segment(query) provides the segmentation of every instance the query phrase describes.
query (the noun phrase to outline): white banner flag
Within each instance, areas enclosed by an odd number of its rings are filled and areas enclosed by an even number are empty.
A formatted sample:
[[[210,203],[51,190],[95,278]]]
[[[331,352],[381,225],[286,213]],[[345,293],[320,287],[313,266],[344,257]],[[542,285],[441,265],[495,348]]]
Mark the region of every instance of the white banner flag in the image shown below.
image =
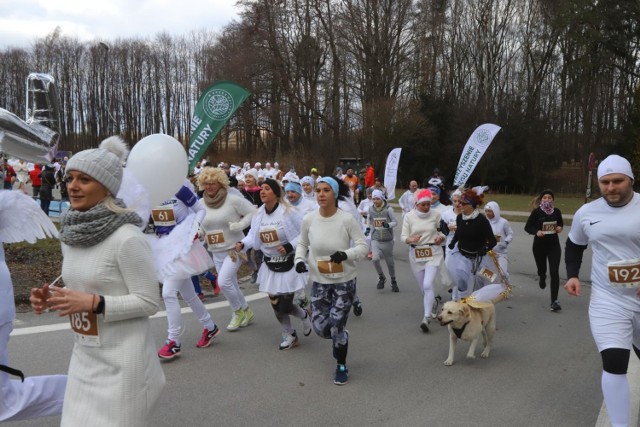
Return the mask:
[[[397,174],[401,152],[401,148],[394,148],[389,154],[387,158],[385,170],[384,185],[386,189],[387,193],[387,199],[391,200],[395,198],[395,190],[397,179]]]
[[[461,155],[453,184],[456,186],[464,186],[478,163],[501,127],[494,124],[487,123],[477,127],[468,140]]]

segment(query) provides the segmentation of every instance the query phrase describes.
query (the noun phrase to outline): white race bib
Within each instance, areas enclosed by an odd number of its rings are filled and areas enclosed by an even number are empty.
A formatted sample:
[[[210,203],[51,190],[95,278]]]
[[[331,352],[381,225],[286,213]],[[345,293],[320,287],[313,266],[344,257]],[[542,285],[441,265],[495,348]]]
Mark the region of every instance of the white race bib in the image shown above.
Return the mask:
[[[634,288],[640,286],[640,258],[635,259],[608,263],[607,267],[609,278],[611,285],[617,287]]]
[[[177,224],[174,211],[173,206],[163,206],[152,209],[152,217],[155,225],[160,226],[173,226]]]
[[[84,346],[91,347],[101,347],[97,316],[95,313],[83,312],[81,313],[75,313],[69,315],[71,327],[75,337],[76,342]]]
[[[225,240],[223,230],[213,230],[206,234],[206,242],[210,248],[218,248],[224,246]]]
[[[259,230],[260,239],[262,243],[265,247],[275,247],[281,245],[276,229],[272,228],[265,228]]]
[[[431,246],[421,246],[419,247],[415,247],[414,249],[414,253],[415,261],[419,263],[426,262],[432,259],[433,255],[433,250]]]
[[[495,282],[493,281],[497,278],[497,274],[489,269],[485,267],[482,267],[477,273],[477,275],[484,278],[489,280],[491,282]]]
[[[542,230],[543,234],[556,234],[557,221],[550,221],[548,222],[543,222],[542,226]]]
[[[317,267],[320,274],[327,278],[331,278],[331,279],[344,277],[344,269],[342,263],[338,264],[330,261],[331,260],[317,260]]]

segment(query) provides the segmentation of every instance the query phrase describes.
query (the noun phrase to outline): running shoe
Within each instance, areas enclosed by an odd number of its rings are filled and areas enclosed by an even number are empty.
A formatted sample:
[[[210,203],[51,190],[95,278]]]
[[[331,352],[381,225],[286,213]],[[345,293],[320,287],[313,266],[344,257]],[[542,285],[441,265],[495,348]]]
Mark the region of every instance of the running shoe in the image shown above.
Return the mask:
[[[205,297],[205,295],[201,292],[197,294],[198,298],[202,301],[204,301]]]
[[[353,307],[353,311],[355,316],[361,316],[363,312],[363,308],[361,302],[359,301],[355,301],[352,305]]]
[[[345,364],[338,364],[336,370],[334,382],[334,384],[339,385],[344,385],[348,383],[348,370]]]
[[[164,345],[158,352],[159,358],[164,359],[172,359],[175,357],[180,355],[181,350],[181,346],[176,343],[175,341],[171,340],[166,340]]]
[[[544,276],[540,276],[539,281],[539,285],[540,289],[545,289],[546,287],[546,277]]]
[[[382,276],[379,276],[379,280],[377,284],[377,289],[382,290],[380,289],[384,289],[384,285],[386,281],[386,279],[384,275],[380,275]]]
[[[281,350],[286,350],[290,349],[299,345],[299,341],[295,329],[292,334],[284,333],[282,335],[282,340],[279,346],[280,351]]]
[[[432,307],[431,316],[431,318],[436,319],[438,315],[439,310],[442,299],[442,297],[438,295],[436,295],[434,299],[435,299],[434,303]]]
[[[395,293],[397,293],[399,292],[399,288],[397,284],[396,280],[392,280],[391,283],[391,291]]]
[[[220,332],[220,330],[217,325],[214,325],[214,329],[213,330],[209,330],[206,328],[204,328],[201,339],[197,342],[197,347],[200,348],[204,348],[209,347],[211,343],[213,338]]]
[[[240,327],[245,327],[249,325],[254,319],[254,314],[250,307],[247,307],[244,311],[244,315],[242,320],[240,324]]]
[[[562,308],[561,307],[558,300],[555,300],[555,301],[551,303],[550,308],[551,311],[556,312],[561,311]]]
[[[425,316],[420,324],[420,328],[424,333],[428,333],[429,331],[429,319],[426,317]]]
[[[229,331],[234,331],[240,328],[245,316],[245,311],[241,310],[243,309],[239,309],[235,311],[234,311],[230,322],[227,327],[228,332]]]
[[[302,319],[303,323],[303,334],[304,336],[308,336],[311,334],[312,330],[312,323],[310,314],[306,311],[305,312],[306,316]]]
[[[214,281],[211,282],[212,284],[214,296],[218,296],[220,294],[221,290],[218,284],[217,276]]]
[[[252,273],[251,278],[250,280],[252,284],[255,284],[257,282],[258,272],[257,270]]]

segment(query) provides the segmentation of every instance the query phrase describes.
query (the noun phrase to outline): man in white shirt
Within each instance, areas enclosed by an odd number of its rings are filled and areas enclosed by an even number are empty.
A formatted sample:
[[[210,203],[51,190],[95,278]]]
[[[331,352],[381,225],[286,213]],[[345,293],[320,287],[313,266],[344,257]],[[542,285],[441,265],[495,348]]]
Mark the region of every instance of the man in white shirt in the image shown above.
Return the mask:
[[[601,355],[603,366],[601,385],[607,410],[612,426],[628,426],[630,395],[627,372],[631,349],[640,357],[640,234],[640,194],[633,192],[634,175],[629,161],[617,155],[611,155],[601,162],[597,169],[598,183],[602,197],[581,207],[574,216],[566,244],[565,259],[568,280],[564,286],[570,295],[577,296],[581,295],[581,284],[578,276],[584,248],[591,242],[593,255],[591,274],[592,288],[589,309],[589,317],[593,337]]]

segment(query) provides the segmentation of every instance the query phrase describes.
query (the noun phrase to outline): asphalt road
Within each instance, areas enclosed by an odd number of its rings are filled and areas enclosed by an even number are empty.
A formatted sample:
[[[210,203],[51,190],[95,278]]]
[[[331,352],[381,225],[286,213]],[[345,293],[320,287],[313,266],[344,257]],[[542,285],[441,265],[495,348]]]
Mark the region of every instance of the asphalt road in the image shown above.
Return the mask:
[[[299,426],[595,426],[601,411],[600,359],[590,334],[587,315],[590,286],[580,298],[569,297],[561,288],[560,301],[564,310],[558,313],[549,312],[549,291],[538,288],[535,266],[531,252],[531,237],[524,233],[522,223],[512,223],[516,236],[510,247],[510,271],[515,290],[512,298],[497,305],[497,331],[490,359],[466,360],[467,343],[459,342],[455,364],[449,367],[443,365],[448,351],[447,329],[432,323],[431,333],[425,334],[420,331],[422,297],[409,268],[406,245],[396,242],[395,255],[400,294],[375,290],[377,276],[371,262],[363,261],[359,265],[358,290],[364,304],[364,315],[349,317],[350,344],[348,361],[350,383],[340,387],[333,384],[335,362],[331,355],[331,343],[316,336],[301,337],[301,346],[288,351],[279,351],[280,330],[268,301],[260,292],[250,296],[257,320],[251,326],[233,333],[223,331],[208,349],[196,349],[195,344],[201,332],[199,324],[191,313],[183,315],[185,326],[182,357],[163,365],[168,383],[153,415],[152,426]],[[20,313],[10,345],[12,364],[30,375],[66,372],[72,344],[70,332],[54,325],[46,332],[44,324],[61,321],[52,314],[48,318]],[[223,328],[229,320],[232,311],[224,302],[209,306],[215,321]],[[153,332],[159,347],[165,338],[166,320],[161,314],[152,320]],[[57,426],[59,417],[12,423],[16,426]],[[591,256],[588,250],[582,267],[583,277],[588,277]],[[560,278],[566,277],[562,266]],[[566,240],[566,230],[560,238]]]

